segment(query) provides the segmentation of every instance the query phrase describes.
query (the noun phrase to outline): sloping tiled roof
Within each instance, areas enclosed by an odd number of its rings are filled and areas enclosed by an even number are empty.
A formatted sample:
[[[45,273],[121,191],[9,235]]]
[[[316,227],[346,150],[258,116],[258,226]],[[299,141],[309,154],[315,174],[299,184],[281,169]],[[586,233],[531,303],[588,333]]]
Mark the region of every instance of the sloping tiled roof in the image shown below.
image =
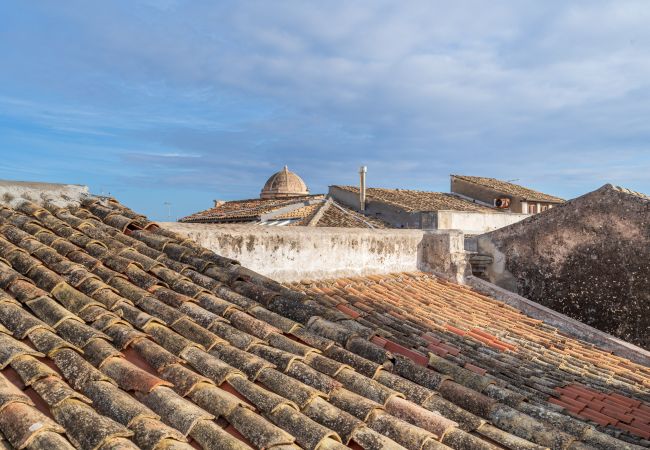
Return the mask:
[[[402,189],[367,188],[367,192],[366,197],[368,201],[377,201],[396,206],[406,211],[436,211],[441,210],[474,211],[500,213],[497,209],[485,206],[465,199],[449,193],[433,192]],[[359,188],[354,186],[332,186],[334,187],[359,194]]]
[[[295,197],[276,199],[254,199],[227,201],[218,206],[181,218],[179,222],[197,222],[201,223],[220,222],[242,222],[259,220],[262,215],[286,206],[318,199],[323,199],[325,195],[308,195],[310,196]],[[291,218],[298,217],[293,215]]]
[[[306,225],[320,227],[364,228],[390,228],[390,225],[379,219],[366,216],[346,207],[331,199],[323,203],[318,210],[301,222],[301,225]]]
[[[452,175],[452,177],[483,186],[503,194],[513,196],[522,200],[557,203],[562,203],[566,201],[561,198],[537,191],[512,183],[488,177],[483,177],[459,175]]]
[[[314,204],[308,205],[302,207],[282,214],[274,215],[273,218],[275,220],[288,219],[301,219],[293,223],[302,225],[304,221],[310,217],[318,210],[322,207],[323,202],[319,202]]]
[[[510,306],[465,287],[450,283],[423,273],[410,273],[296,283],[289,286],[316,297],[321,304],[335,307],[362,325],[373,328],[378,335],[370,340],[385,349],[421,362],[467,386],[535,417],[546,416],[563,431],[584,438],[584,428],[588,422],[603,432],[637,444],[650,445],[650,369],[602,350],[593,345],[570,337],[541,321],[530,318]],[[623,443],[610,443],[611,448],[623,447]]]
[[[547,328],[524,319],[524,326],[533,326],[539,339],[517,340],[509,334],[489,339],[505,353],[464,346],[459,360],[431,360],[407,347],[409,342],[427,345],[437,340],[434,330],[428,338],[414,339],[423,326],[406,320],[409,311],[394,310],[376,317],[383,325],[361,320],[359,305],[303,295],[209,251],[182,236],[163,229],[115,201],[89,197],[78,207],[43,207],[30,202],[12,201],[12,207],[0,207],[0,434],[3,447],[46,449],[160,449],[232,449],[256,448],[337,450],[342,448],[427,450],[434,449],[496,449],[503,445],[513,449],[570,448],[626,448],[625,443],[569,418],[531,393],[529,402],[523,402],[525,391],[490,375],[481,376],[463,368],[463,357],[489,368],[479,357],[504,364],[517,355],[507,347],[530,348],[530,357],[539,357],[512,374],[537,384],[537,369],[555,363],[534,350],[545,341]],[[607,357],[618,371],[610,379],[628,390],[646,380],[647,370]],[[473,313],[453,293],[464,297],[468,291],[452,287],[444,297],[455,306],[458,321]],[[565,366],[572,369],[572,354],[602,356],[587,348],[567,346]],[[388,324],[406,331],[399,342],[384,331]],[[426,327],[433,322],[439,302],[421,315]],[[504,317],[515,317],[517,313],[501,308]],[[419,292],[410,286],[405,301]]]

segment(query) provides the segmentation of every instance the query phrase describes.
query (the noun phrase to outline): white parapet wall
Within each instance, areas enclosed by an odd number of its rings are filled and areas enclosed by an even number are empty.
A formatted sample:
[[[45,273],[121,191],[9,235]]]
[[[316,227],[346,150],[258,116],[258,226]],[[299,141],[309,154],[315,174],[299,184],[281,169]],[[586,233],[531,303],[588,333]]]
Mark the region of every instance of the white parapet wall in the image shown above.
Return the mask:
[[[21,202],[26,200],[34,202],[38,204],[50,203],[58,207],[78,206],[81,199],[89,195],[89,190],[87,186],[82,185],[50,183],[7,180],[0,180],[0,204],[14,207]]]
[[[456,231],[436,232],[414,230],[308,227],[274,227],[243,225],[223,225],[168,222],[159,224],[168,229],[188,236],[201,245],[223,256],[238,260],[246,267],[282,282],[355,276],[424,270],[433,272],[460,281],[466,269],[466,264],[462,233]]]
[[[437,226],[439,230],[461,230],[466,234],[482,234],[488,232],[513,224],[530,217],[530,214],[499,212],[489,213],[473,211],[461,211],[441,210],[437,212],[438,222]]]

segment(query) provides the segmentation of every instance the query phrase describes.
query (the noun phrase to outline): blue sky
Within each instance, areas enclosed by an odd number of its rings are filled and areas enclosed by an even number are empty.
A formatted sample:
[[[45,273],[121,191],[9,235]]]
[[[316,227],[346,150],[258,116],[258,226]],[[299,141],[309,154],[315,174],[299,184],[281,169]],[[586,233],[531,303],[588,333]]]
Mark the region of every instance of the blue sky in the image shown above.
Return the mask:
[[[213,200],[257,197],[266,178],[286,164],[304,178],[313,193],[325,192],[329,184],[356,184],[359,164],[368,165],[368,185],[447,191],[450,172],[518,180],[519,183],[570,199],[609,182],[650,194],[650,9],[646,0],[584,1],[325,1],[93,1],[0,2],[0,178],[88,184],[94,193],[110,193],[129,206],[158,220],[167,218],[166,202],[171,202],[173,218],[209,207]]]

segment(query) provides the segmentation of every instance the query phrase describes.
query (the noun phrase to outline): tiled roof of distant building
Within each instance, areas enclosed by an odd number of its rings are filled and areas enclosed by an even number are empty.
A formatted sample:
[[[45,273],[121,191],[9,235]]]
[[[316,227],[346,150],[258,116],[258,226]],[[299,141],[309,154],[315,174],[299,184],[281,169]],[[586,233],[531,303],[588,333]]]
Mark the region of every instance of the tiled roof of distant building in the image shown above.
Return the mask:
[[[368,201],[378,201],[396,206],[406,211],[430,211],[447,210],[488,212],[499,213],[500,211],[495,209],[460,197],[454,194],[447,193],[399,189],[373,188],[367,188],[366,195]],[[356,193],[359,193],[359,188],[354,186],[332,186],[334,187]]]
[[[302,225],[317,211],[322,207],[323,201],[322,201],[305,206],[299,208],[285,213],[278,214],[273,216],[273,219],[277,220],[288,219],[301,219],[293,223]]]
[[[261,216],[284,207],[300,203],[305,203],[305,207],[310,201],[324,199],[324,195],[310,195],[306,196],[271,199],[253,199],[226,201],[213,207],[182,218],[181,222],[190,222],[206,223],[220,221],[224,221],[242,222],[246,221],[259,220]],[[291,216],[294,218],[299,216]]]
[[[313,226],[324,227],[364,228],[389,228],[390,225],[379,219],[366,216],[348,208],[335,201],[330,199],[328,203],[322,206],[322,214],[315,218]]]
[[[647,400],[648,369],[565,338],[547,326],[465,288],[422,275],[341,280],[304,295],[197,245],[193,240],[161,228],[115,200],[88,196],[77,205],[38,204],[14,198],[0,213],[0,447],[51,449],[219,449],[336,450],[345,448],[429,450],[442,449],[536,449],[637,448],[588,425],[585,414],[574,419],[559,406],[546,402],[543,395],[568,379],[601,389],[601,381],[633,403],[640,419]],[[632,420],[621,438],[643,443],[635,433],[643,428],[641,420]],[[447,330],[446,322],[459,330]]]
[[[486,187],[495,191],[501,193],[515,197],[517,197],[521,200],[557,203],[562,203],[566,201],[564,199],[537,191],[512,183],[492,178],[485,177],[458,175],[452,175],[452,177]]]
[[[309,196],[278,199],[260,199],[242,200],[225,202],[207,210],[180,219],[181,222],[200,223],[258,223],[263,224],[280,223],[292,226],[297,226],[383,228],[389,227],[382,221],[374,218],[370,218],[341,205],[332,199],[327,198],[323,195],[313,195]]]

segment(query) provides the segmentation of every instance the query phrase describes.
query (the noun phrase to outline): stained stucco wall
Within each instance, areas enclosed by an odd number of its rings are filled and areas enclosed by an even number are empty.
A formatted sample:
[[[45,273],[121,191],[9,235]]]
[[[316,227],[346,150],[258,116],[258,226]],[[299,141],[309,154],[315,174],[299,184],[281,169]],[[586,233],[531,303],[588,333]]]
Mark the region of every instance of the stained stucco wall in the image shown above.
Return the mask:
[[[49,183],[6,180],[0,180],[0,204],[4,204],[14,206],[24,199],[40,204],[48,202],[61,207],[78,205],[82,198],[90,194],[87,186],[81,185]]]
[[[160,223],[163,227],[186,235],[219,254],[239,261],[248,268],[280,281],[292,281],[423,270],[435,272],[459,281],[465,273],[467,264],[463,247],[463,234],[458,232],[426,232],[419,230],[388,230],[344,228],[274,227],[243,225],[174,223]]]
[[[494,262],[488,269],[489,280],[500,286],[615,336],[646,348],[650,348],[650,199],[624,192],[607,184],[602,188],[518,223],[479,237],[477,243],[479,252],[493,255]]]

